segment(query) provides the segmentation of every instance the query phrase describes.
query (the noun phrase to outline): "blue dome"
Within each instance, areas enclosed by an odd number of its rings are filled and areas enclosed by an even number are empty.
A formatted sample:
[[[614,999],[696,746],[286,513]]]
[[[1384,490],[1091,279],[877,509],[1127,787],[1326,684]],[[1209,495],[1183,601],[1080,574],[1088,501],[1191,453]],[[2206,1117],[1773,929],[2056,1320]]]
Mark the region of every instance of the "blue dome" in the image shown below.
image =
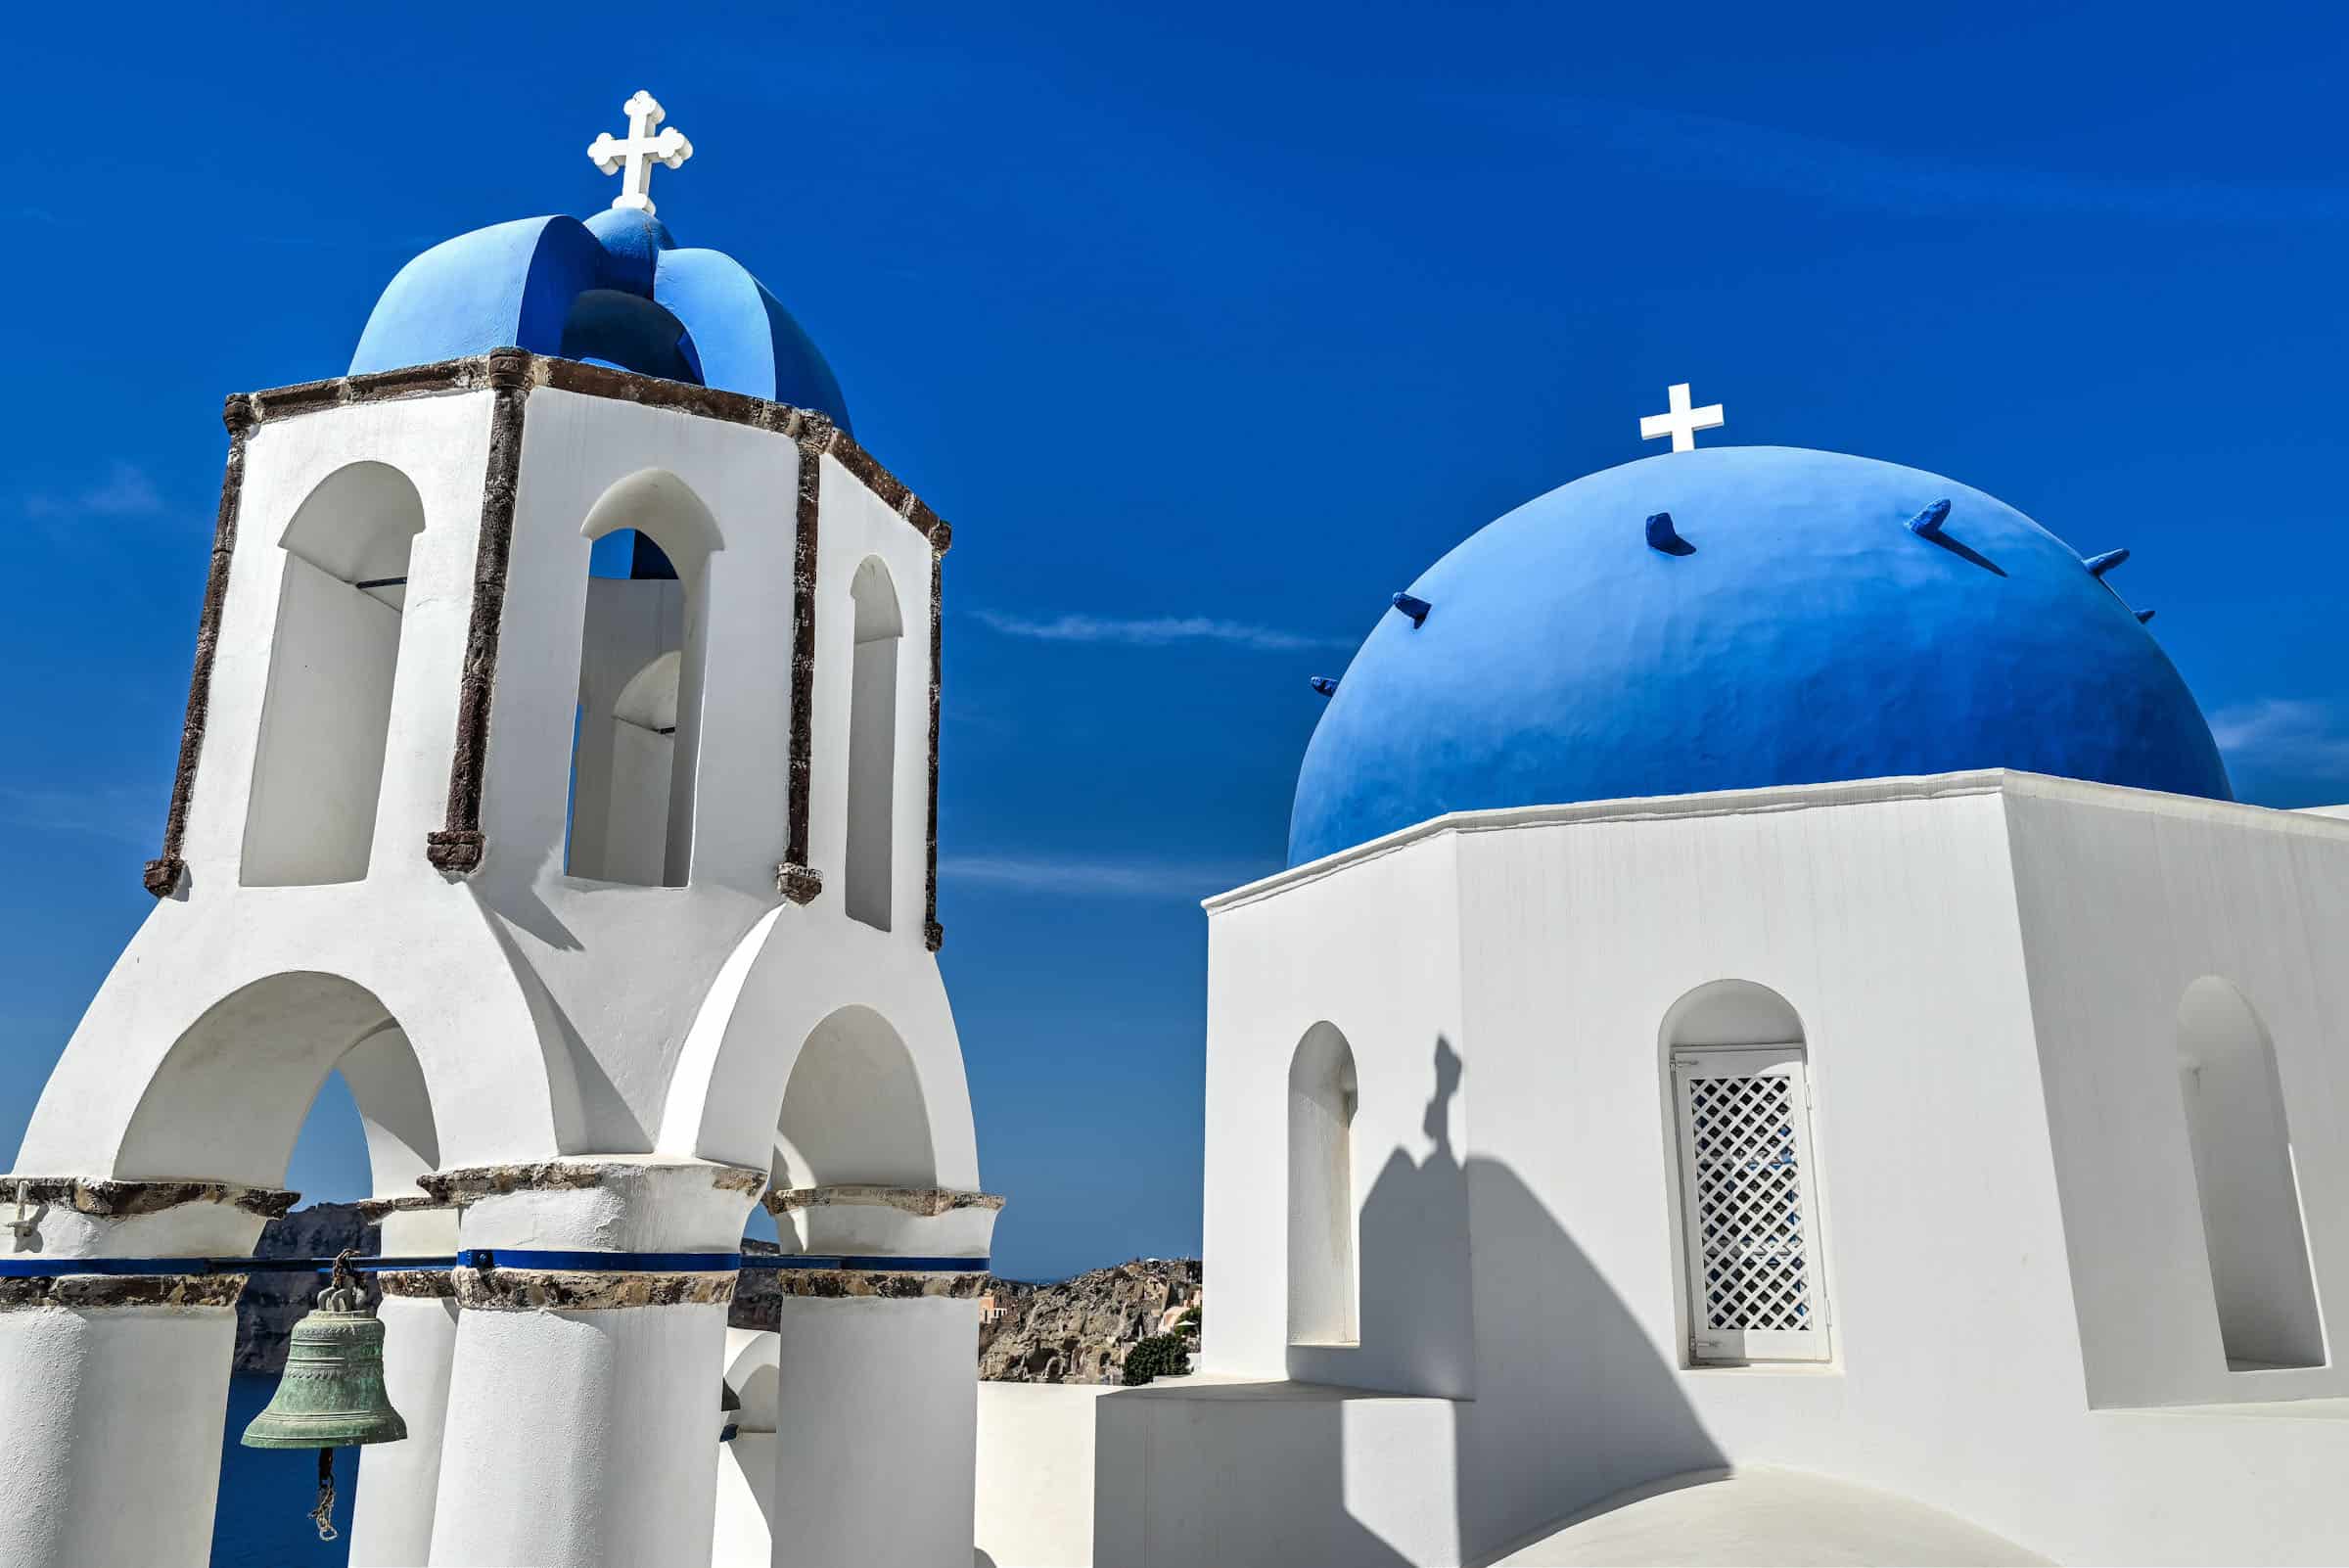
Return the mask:
[[[1717,447],[1652,457],[1579,479],[1497,519],[1440,559],[1408,590],[1429,605],[1422,624],[1391,612],[1372,630],[1330,699],[1299,771],[1289,859],[1299,864],[1450,811],[2005,767],[2223,800],[2233,795],[2210,730],[2182,678],[2132,610],[2065,544],[1992,495],[1927,473],[1860,457],[1780,447]],[[1950,506],[1936,537],[1905,526],[1942,500]],[[1657,513],[1670,514],[1656,548],[1643,526]]]
[[[472,355],[502,346],[591,361],[821,411],[846,430],[851,425],[840,388],[824,358],[780,302],[739,263],[719,252],[677,248],[666,225],[640,211],[608,209],[584,223],[563,215],[524,219],[476,230],[438,245],[411,259],[388,286],[372,311],[349,368],[355,375]]]

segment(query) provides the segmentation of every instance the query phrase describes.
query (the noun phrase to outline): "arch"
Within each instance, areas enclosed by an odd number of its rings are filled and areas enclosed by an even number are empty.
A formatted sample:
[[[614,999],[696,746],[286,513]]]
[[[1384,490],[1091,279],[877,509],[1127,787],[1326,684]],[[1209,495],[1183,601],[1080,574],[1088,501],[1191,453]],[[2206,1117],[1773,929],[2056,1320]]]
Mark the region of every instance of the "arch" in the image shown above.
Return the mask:
[[[439,1168],[438,1135],[428,1085],[413,1046],[396,1023],[388,1019],[382,1027],[358,1040],[335,1065],[348,1087],[357,1110],[369,1157],[372,1192],[381,1197],[412,1195],[417,1177]]]
[[[304,913],[257,919],[252,910],[161,909],[134,934],[48,1076],[20,1148],[18,1169],[132,1178],[209,1179],[267,1186],[281,1178],[288,1147],[247,1133],[247,1111],[237,1098],[248,1080],[272,1108],[252,1120],[293,1138],[316,1085],[345,1050],[389,1018],[398,1022],[428,1089],[442,1168],[544,1159],[591,1146],[563,1018],[503,929],[469,900],[417,906],[399,943],[386,944],[374,900],[355,888]],[[172,1115],[167,1096],[149,1093],[157,1082],[184,1083],[195,1106],[223,1079],[231,1083],[217,1134],[166,1145],[150,1133]],[[340,1040],[281,1028],[288,1006],[264,1006],[273,993],[291,1006],[295,984],[342,990],[334,1017],[348,1027]],[[250,1011],[270,1037],[244,1043],[236,1036],[238,1008]]]
[[[1358,1219],[1354,1202],[1352,1126],[1359,1101],[1359,1084],[1354,1056],[1346,1037],[1333,1025],[1320,1021],[1306,1032],[1293,1055],[1288,1077],[1288,1339],[1292,1345],[1351,1345],[1359,1342]]]
[[[562,329],[559,351],[562,357],[609,364],[673,381],[703,385],[698,354],[689,334],[675,316],[652,300],[620,289],[585,289],[574,299]]]
[[[377,1195],[413,1195],[415,1176],[438,1167],[439,1141],[424,1069],[404,1032],[375,992],[342,976],[318,972],[285,972],[248,983],[213,1003],[181,1033],[146,1083],[121,1138],[115,1174],[125,1178],[170,1178],[230,1173],[258,1186],[281,1185],[299,1130],[329,1074],[342,1070],[360,1113]]]
[[[359,462],[331,473],[302,501],[279,540],[284,556],[268,674],[246,813],[239,881],[249,886],[311,885],[360,880],[367,875],[385,762],[412,541],[426,525],[421,496],[404,474],[381,462]]]
[[[776,1155],[769,1181],[777,1188],[861,1183],[926,1187],[941,1184],[920,1076],[904,1040],[885,1017],[870,1007],[853,1003],[828,1014],[805,1040],[787,1083],[777,1123]]]
[[[1744,980],[1727,979],[1703,984],[1686,992],[1667,1010],[1662,1035],[1667,1049],[1675,1047],[1735,1047],[1804,1042],[1806,1037],[1799,1013],[1781,994],[1766,986]]]
[[[976,1191],[981,1179],[969,1097],[953,1014],[935,957],[921,945],[890,941],[852,921],[811,928],[798,906],[785,903],[761,916],[735,946],[703,997],[670,1077],[655,1145],[659,1151],[754,1167],[774,1159],[780,1110],[800,1054],[833,1013],[889,997],[888,1023],[913,1062],[925,1137],[941,1187]],[[794,1179],[786,1169],[777,1184]]]
[[[683,886],[689,881],[707,637],[706,607],[712,557],[723,548],[723,537],[707,506],[684,481],[663,470],[646,469],[615,483],[589,509],[580,531],[591,542],[627,530],[636,535],[627,576],[604,578],[589,571],[582,625],[565,868],[573,876],[646,886]]]
[[[1823,1360],[1832,1354],[1819,1168],[1815,1159],[1808,1040],[1798,1009],[1774,989],[1742,979],[1721,979],[1694,987],[1666,1009],[1658,1034],[1670,1176],[1678,1224],[1679,1309],[1689,1358],[1694,1364]]]
[[[2285,1102],[2272,1038],[2251,1003],[2233,983],[2206,975],[2185,989],[2178,1010],[2178,1065],[2202,1231],[2225,1356],[2235,1369],[2322,1365],[2326,1360],[2324,1330],[2315,1290]]]
[[[895,827],[897,693],[903,616],[892,576],[879,556],[865,558],[854,574],[851,589],[854,618],[848,762],[846,864],[844,878],[844,909],[849,916],[884,931],[891,929]]]

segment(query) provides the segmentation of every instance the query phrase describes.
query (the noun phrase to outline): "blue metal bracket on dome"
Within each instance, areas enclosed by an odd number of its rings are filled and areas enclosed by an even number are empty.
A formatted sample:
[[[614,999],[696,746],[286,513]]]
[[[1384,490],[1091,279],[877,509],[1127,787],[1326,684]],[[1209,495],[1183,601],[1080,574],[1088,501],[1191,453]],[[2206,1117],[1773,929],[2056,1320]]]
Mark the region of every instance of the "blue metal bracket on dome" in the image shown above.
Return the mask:
[[[2130,560],[2131,551],[2124,547],[2094,555],[2084,559],[2083,564],[2092,576],[2100,578],[2108,572]]]
[[[1940,537],[1952,506],[1951,500],[1944,498],[1935,501],[1918,513],[1907,525],[1911,531],[1929,539],[1936,539]]]
[[[2141,624],[2148,623],[2154,618],[2156,611],[2150,607],[2135,612],[2136,619]]]
[[[1391,598],[1393,608],[1411,620],[1415,629],[1423,624],[1432,609],[1432,605],[1427,601],[1405,592],[1398,592]]]
[[[1335,678],[1318,675],[1310,677],[1311,688],[1324,698],[1333,696],[1338,688],[1338,682]]]
[[[788,1254],[754,1254],[745,1256],[742,1266],[745,1270],[795,1270],[800,1269],[898,1272],[986,1272],[991,1268],[991,1257],[930,1257]]]
[[[1669,555],[1684,556],[1694,553],[1695,547],[1678,532],[1670,512],[1659,512],[1648,517],[1645,522],[1645,539],[1650,548]]]

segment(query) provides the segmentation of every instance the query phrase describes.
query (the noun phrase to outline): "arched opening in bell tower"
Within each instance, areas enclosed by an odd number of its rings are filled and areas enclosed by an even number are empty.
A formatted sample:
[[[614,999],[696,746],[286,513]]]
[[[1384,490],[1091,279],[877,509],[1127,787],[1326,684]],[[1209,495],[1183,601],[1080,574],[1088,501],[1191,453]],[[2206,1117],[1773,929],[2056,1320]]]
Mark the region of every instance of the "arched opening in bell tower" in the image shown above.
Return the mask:
[[[269,669],[247,808],[239,880],[246,886],[314,885],[361,880],[367,875],[384,771],[412,542],[426,525],[421,499],[407,477],[386,464],[360,461],[339,470],[318,485],[298,509],[279,541],[284,557]]]
[[[690,873],[706,642],[706,605],[711,557],[723,543],[707,508],[681,480],[661,470],[644,470],[613,485],[591,509],[581,530],[592,544],[582,626],[565,867],[575,877],[641,886],[685,886]]]
[[[848,767],[845,908],[850,917],[885,931],[891,929],[898,650],[902,639],[903,618],[892,576],[879,557],[869,557],[859,565],[852,584],[854,619]]]
[[[917,1066],[901,1036],[886,1017],[869,1007],[849,1004],[826,1016],[806,1038],[790,1073],[779,1114],[771,1184],[780,1189],[847,1183],[914,1187],[936,1185],[939,1176],[927,1103]]]
[[[188,1023],[152,1074],[122,1133],[114,1175],[126,1179],[218,1178],[263,1189],[299,1186],[303,1206],[270,1224],[254,1247],[265,1258],[325,1258],[347,1246],[362,1254],[443,1254],[455,1245],[454,1210],[371,1218],[349,1206],[362,1197],[425,1205],[415,1179],[439,1166],[439,1132],[432,1092],[415,1044],[376,992],[346,977],[320,971],[291,971],[260,978],[228,992]],[[344,1455],[335,1524],[367,1536],[379,1560],[420,1561],[430,1536],[455,1323],[454,1299],[419,1296],[383,1300],[378,1275],[362,1274],[373,1309],[385,1322],[385,1396],[407,1423],[408,1438]],[[254,1269],[240,1297],[246,1322],[227,1388],[219,1487],[224,1497],[295,1494],[309,1480],[311,1453],[244,1448],[238,1438],[275,1392],[291,1328],[326,1281],[310,1270]],[[246,1509],[223,1509],[214,1524],[214,1561],[278,1560],[293,1534]],[[419,1230],[446,1232],[420,1244]]]

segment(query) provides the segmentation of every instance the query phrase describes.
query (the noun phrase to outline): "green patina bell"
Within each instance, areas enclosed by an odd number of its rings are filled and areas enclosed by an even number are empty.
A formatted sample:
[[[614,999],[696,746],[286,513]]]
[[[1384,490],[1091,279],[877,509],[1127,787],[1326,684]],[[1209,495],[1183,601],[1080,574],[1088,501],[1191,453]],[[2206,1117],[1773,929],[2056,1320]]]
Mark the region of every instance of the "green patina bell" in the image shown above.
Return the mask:
[[[242,1444],[260,1449],[318,1449],[318,1487],[311,1518],[322,1541],[335,1541],[333,1453],[336,1447],[402,1441],[408,1436],[404,1418],[391,1406],[384,1381],[384,1325],[371,1312],[349,1269],[350,1250],[338,1256],[329,1286],[292,1331],[286,1365],[269,1406],[245,1429]]]
[[[320,1449],[399,1441],[408,1436],[404,1419],[390,1404],[384,1380],[385,1326],[366,1306],[364,1294],[350,1276],[346,1253],[337,1261],[332,1282],[292,1331],[285,1369],[270,1404],[246,1429],[241,1442],[254,1448]]]

